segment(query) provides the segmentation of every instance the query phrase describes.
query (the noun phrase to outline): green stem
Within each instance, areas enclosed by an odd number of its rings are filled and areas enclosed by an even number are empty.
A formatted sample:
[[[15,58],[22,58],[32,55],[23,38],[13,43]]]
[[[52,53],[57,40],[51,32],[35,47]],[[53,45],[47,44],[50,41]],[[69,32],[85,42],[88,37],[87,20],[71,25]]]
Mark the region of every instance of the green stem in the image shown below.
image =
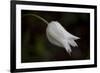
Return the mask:
[[[38,15],[34,14],[25,14],[22,16],[33,16],[41,20],[48,25],[49,22],[43,18]]]

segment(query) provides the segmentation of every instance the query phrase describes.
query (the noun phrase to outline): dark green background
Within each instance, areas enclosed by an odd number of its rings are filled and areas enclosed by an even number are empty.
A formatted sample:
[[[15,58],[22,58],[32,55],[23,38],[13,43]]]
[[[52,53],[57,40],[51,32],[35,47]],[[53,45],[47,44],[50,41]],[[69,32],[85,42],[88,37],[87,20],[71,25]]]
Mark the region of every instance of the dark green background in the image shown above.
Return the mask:
[[[23,63],[30,62],[35,62],[52,61],[62,61],[67,60],[65,61],[70,60],[81,60],[90,59],[90,14],[88,13],[79,13],[63,12],[58,12],[42,11],[36,11],[22,10],[21,13],[21,30],[22,28],[21,33],[21,62],[25,62]],[[66,51],[65,48],[62,48],[54,45],[49,42],[46,36],[46,29],[47,25],[42,21],[37,18],[30,15],[28,16],[23,16],[26,14],[35,14],[40,16],[45,19],[49,22],[53,21],[57,21],[62,24],[63,27],[72,34],[76,36],[80,37],[80,39],[76,41],[78,45],[78,47],[72,47],[72,53],[71,57]]]

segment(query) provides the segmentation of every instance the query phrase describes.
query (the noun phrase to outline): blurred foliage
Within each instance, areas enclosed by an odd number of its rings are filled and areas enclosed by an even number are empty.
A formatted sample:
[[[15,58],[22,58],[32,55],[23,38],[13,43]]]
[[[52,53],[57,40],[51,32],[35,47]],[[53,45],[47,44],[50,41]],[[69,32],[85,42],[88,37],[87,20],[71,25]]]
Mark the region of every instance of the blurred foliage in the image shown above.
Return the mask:
[[[63,12],[58,12],[42,11],[35,11],[23,10],[22,9],[21,14],[22,19],[21,17],[22,24],[21,22],[21,40],[22,38],[21,43],[21,53],[22,51],[21,56],[22,57],[21,60],[23,62],[35,62],[50,61],[54,61],[71,60],[78,60],[89,59],[90,57],[90,15],[87,13],[79,13]],[[57,21],[61,23],[64,28],[74,35],[75,35],[81,38],[82,39],[75,41],[78,43],[79,47],[72,47],[72,56],[69,56],[69,55],[64,48],[58,47],[54,45],[49,42],[46,36],[46,29],[47,25],[42,21],[37,18],[30,15],[31,16],[22,16],[26,14],[35,14],[40,16],[45,19],[49,22],[53,21]]]

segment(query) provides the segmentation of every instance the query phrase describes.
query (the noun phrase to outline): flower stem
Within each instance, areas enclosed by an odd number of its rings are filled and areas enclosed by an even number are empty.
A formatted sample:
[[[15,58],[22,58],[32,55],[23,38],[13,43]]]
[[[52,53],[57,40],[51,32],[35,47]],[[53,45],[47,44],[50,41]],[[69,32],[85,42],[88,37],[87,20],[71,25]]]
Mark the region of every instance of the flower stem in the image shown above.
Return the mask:
[[[41,20],[48,25],[49,22],[40,16],[35,14],[25,14],[22,16],[32,16],[37,18]]]

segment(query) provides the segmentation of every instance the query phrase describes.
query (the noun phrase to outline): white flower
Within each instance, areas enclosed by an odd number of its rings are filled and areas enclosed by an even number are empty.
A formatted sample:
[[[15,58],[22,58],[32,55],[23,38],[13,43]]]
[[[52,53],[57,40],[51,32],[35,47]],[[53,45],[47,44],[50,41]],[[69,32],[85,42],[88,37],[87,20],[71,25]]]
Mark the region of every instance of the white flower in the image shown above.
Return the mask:
[[[72,49],[71,51],[71,46],[76,47],[74,46],[78,46],[76,42],[73,40],[76,40],[80,38],[73,35],[63,28],[63,27],[60,23],[56,21],[53,21],[49,23],[46,30],[46,34],[49,41],[53,44],[60,47],[64,47],[69,54],[71,55]]]
[[[63,28],[63,27],[59,22],[55,21],[53,21],[49,23],[43,18],[35,14],[25,14],[24,16],[30,15],[35,17],[41,20],[47,24],[46,33],[48,40],[53,44],[60,47],[64,47],[69,54],[71,55],[72,50],[71,49],[71,45],[73,47],[78,46],[76,42],[74,41],[80,38],[73,35]]]

